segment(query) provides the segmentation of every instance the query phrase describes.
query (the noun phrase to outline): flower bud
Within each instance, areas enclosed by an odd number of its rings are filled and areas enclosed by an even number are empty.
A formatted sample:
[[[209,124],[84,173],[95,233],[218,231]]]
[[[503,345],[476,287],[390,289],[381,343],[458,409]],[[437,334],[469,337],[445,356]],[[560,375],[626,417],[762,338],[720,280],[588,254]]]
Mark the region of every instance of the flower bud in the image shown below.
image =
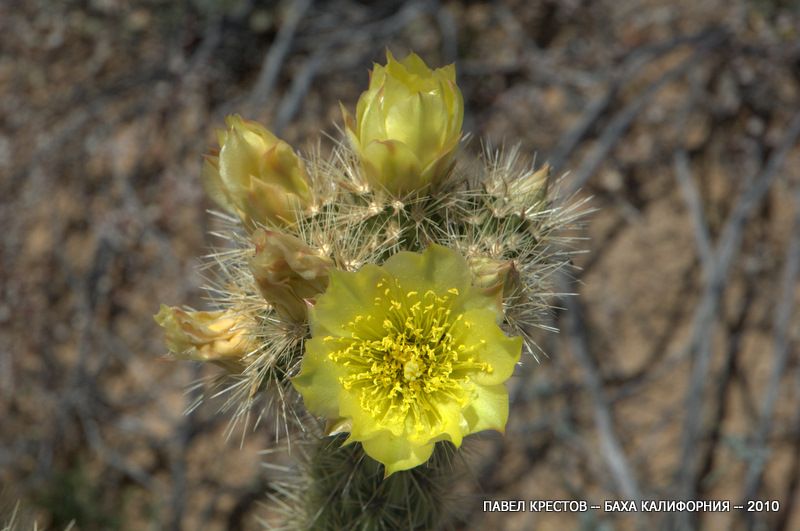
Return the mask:
[[[514,264],[513,260],[500,260],[482,256],[476,256],[468,258],[468,263],[472,272],[473,278],[473,284],[477,287],[483,289],[485,293],[491,294],[495,294],[505,299],[514,293],[520,286],[520,282],[519,273]]]
[[[451,171],[460,138],[463,119],[463,98],[455,82],[455,68],[453,64],[431,71],[420,57],[413,53],[398,63],[387,50],[387,66],[375,65],[371,73],[369,88],[358,99],[355,121],[342,107],[347,134],[354,149],[359,155],[363,172],[369,184],[398,196],[417,191],[439,182]]]
[[[547,163],[535,171],[527,171],[520,174],[515,174],[501,177],[497,177],[489,182],[486,187],[487,192],[494,198],[492,210],[497,217],[506,217],[512,215],[517,215],[524,218],[534,212],[541,210],[546,201],[550,174],[550,167]]]
[[[293,236],[273,231],[259,230],[254,231],[252,238],[256,248],[256,254],[250,261],[250,267],[262,295],[275,309],[283,317],[296,322],[304,322],[307,317],[307,302],[326,290],[328,283],[328,272],[333,266],[332,260]]]
[[[246,120],[237,115],[232,115],[225,118],[228,129],[218,131],[219,151],[206,156],[203,172],[204,185],[209,196],[223,208],[239,217],[248,230],[252,230],[259,224],[292,225],[313,200],[303,164],[288,144],[274,135],[258,123]]]
[[[177,357],[183,359],[214,362],[236,373],[242,368],[241,359],[257,347],[248,332],[251,324],[247,318],[237,313],[230,311],[187,311],[162,304],[155,320],[165,331],[167,348]]]

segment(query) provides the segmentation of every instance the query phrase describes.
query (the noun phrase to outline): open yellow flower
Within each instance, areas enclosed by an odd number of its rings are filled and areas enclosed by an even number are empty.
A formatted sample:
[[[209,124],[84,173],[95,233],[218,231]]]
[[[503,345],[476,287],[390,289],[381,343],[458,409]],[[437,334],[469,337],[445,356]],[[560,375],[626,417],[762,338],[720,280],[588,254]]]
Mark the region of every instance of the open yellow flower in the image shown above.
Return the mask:
[[[391,194],[402,195],[422,189],[439,181],[450,172],[460,138],[463,119],[463,99],[455,81],[455,68],[453,64],[432,71],[420,57],[413,53],[398,63],[388,50],[386,66],[375,65],[371,73],[369,88],[358,99],[355,121],[343,108],[346,130],[351,143],[359,156],[366,179],[373,186],[385,189]]]
[[[429,458],[437,441],[449,441],[458,447],[467,434],[489,429],[504,431],[508,413],[508,396],[505,384],[521,354],[522,338],[507,338],[497,323],[501,317],[499,299],[474,286],[467,262],[456,251],[434,244],[422,253],[400,252],[388,259],[383,266],[367,265],[355,273],[332,270],[327,291],[319,297],[309,316],[312,337],[307,343],[300,373],[293,381],[310,412],[327,418],[340,431],[350,431],[348,442],[361,442],[366,453],[385,465],[386,475],[422,464]]]
[[[203,181],[208,195],[221,206],[241,219],[248,230],[253,230],[258,224],[289,225],[295,222],[299,214],[310,205],[312,199],[303,164],[288,144],[274,135],[259,123],[242,119],[238,114],[226,117],[227,130],[218,131],[219,151],[206,156],[203,172]]]

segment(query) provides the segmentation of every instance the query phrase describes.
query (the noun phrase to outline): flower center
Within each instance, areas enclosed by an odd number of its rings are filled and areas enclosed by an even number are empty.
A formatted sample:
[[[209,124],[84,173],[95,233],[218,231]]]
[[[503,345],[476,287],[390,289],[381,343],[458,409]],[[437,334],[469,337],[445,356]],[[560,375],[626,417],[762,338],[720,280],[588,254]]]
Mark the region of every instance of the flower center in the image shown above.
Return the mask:
[[[412,359],[404,363],[404,370],[403,374],[406,381],[413,381],[417,379],[422,373],[419,362],[414,359]]]
[[[472,395],[469,373],[475,371],[492,372],[492,367],[488,363],[476,362],[472,353],[478,345],[467,345],[453,335],[454,325],[463,320],[461,314],[453,315],[452,302],[460,294],[454,287],[441,295],[429,289],[424,293],[403,290],[397,280],[390,283],[384,279],[377,285],[383,296],[375,298],[374,307],[381,310],[357,315],[348,325],[349,337],[325,337],[324,341],[338,341],[344,347],[328,354],[332,361],[346,368],[347,374],[339,379],[345,390],[352,390],[358,396],[361,407],[381,424],[395,433],[406,430],[417,433],[429,433],[444,421],[438,411],[439,406],[455,404],[464,408],[469,402]],[[461,322],[462,330],[471,326],[470,322]],[[374,315],[386,315],[381,323]]]

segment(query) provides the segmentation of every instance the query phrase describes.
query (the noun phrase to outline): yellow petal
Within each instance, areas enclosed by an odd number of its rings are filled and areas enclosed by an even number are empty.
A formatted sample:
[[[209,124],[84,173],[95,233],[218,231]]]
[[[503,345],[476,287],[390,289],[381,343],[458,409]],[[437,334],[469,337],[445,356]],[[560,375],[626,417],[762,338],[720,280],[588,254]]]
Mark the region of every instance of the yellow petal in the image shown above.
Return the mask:
[[[246,187],[252,176],[256,176],[258,172],[258,163],[256,154],[252,151],[251,146],[246,140],[240,129],[230,129],[226,143],[220,148],[219,163],[219,169],[221,180],[232,195],[239,195]]]
[[[401,61],[401,63],[407,70],[409,74],[420,76],[427,76],[431,75],[431,70],[419,56],[412,52]]]
[[[463,408],[462,404],[454,401],[448,402],[436,402],[436,410],[441,419],[439,423],[435,425],[434,431],[439,434],[432,438],[430,433],[415,433],[412,426],[409,425],[405,435],[413,444],[424,445],[432,442],[449,441],[457,448],[461,446],[464,434],[469,433],[466,423],[462,421],[462,412]]]
[[[373,68],[369,73],[369,88],[370,90],[378,88],[383,85],[386,77],[386,71],[384,66],[374,63]]]
[[[317,415],[329,418],[340,418],[338,402],[341,389],[339,378],[343,373],[342,369],[329,359],[328,354],[332,346],[321,337],[316,337],[306,342],[306,351],[303,357],[302,368],[301,372],[291,380],[294,387],[301,393],[305,405],[307,409]]]
[[[463,318],[453,325],[451,332],[458,342],[472,348],[468,352],[468,356],[474,356],[477,361],[489,364],[492,368],[491,372],[475,372],[471,377],[473,381],[483,385],[494,385],[506,381],[513,373],[516,364],[520,360],[522,345],[522,337],[507,337],[495,323],[497,313],[486,309],[472,309],[463,313]]]
[[[357,129],[360,144],[365,145],[374,140],[387,140],[387,135],[385,117],[382,106],[383,88],[381,87],[372,94],[367,96],[363,112],[359,120]]]
[[[303,211],[301,199],[296,195],[286,191],[286,188],[278,184],[256,179],[251,179],[248,187],[243,190],[240,196],[243,200],[242,209],[247,215],[248,221],[253,226],[260,224],[281,226],[294,224]]]
[[[386,112],[386,133],[389,138],[396,139],[406,144],[424,164],[437,157],[446,141],[448,121],[447,112],[440,97],[436,94],[429,94],[417,93],[409,96],[399,101]]]
[[[383,305],[375,305],[375,298],[383,294],[378,291],[378,283],[387,276],[378,266],[367,264],[356,273],[346,272],[338,270],[330,270],[330,284],[325,293],[325,297],[321,297],[311,311],[311,332],[314,337],[331,334],[341,334],[346,332],[347,323],[351,322],[359,315],[365,316],[370,315],[373,320],[383,319]]]
[[[463,292],[469,288],[471,280],[466,260],[458,253],[450,249],[433,243],[422,253],[400,252],[389,258],[384,264],[384,268],[400,282],[404,289],[424,292],[430,289],[443,293],[449,289],[454,288]]]
[[[204,188],[208,196],[220,206],[230,213],[236,214],[237,210],[228,193],[227,189],[222,182],[219,170],[219,160],[217,156],[210,155],[205,157],[201,176]]]
[[[357,151],[357,152],[361,150],[361,145],[357,130],[357,126],[356,122],[346,109],[343,104],[340,103],[340,108],[345,126],[345,131],[348,139],[353,150]]]
[[[504,384],[488,385],[475,385],[476,398],[465,410],[463,414],[469,426],[470,432],[476,432],[486,430],[494,430],[504,432],[509,410],[509,401],[508,392]]]
[[[402,434],[402,427],[390,426],[383,426],[378,420],[363,409],[356,391],[342,389],[338,397],[339,408],[338,412],[340,416],[352,419],[352,425],[347,443],[362,441],[375,437],[377,434],[385,432],[390,434],[394,437],[400,437]]]
[[[433,453],[434,443],[418,446],[411,445],[408,441],[394,437],[388,433],[384,433],[362,443],[365,453],[374,459],[384,464],[386,477],[396,472],[413,468],[427,461]]]
[[[392,140],[375,140],[363,147],[362,156],[362,161],[368,182],[376,188],[386,190],[391,193],[401,195],[413,190],[421,188],[425,183],[421,182],[421,167],[415,153],[401,142]]]
[[[355,129],[360,139],[381,139],[385,138],[385,129],[381,112],[382,100],[384,92],[382,84],[363,93],[359,98],[356,109],[356,120],[357,126]]]

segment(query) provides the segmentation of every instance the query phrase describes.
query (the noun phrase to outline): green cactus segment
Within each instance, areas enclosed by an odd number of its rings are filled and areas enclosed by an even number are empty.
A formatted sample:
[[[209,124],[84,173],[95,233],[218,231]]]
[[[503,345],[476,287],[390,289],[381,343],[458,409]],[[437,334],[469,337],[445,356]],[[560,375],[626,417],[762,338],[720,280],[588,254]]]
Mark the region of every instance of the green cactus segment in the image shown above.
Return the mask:
[[[438,443],[430,460],[423,466],[396,473],[384,479],[384,467],[364,453],[359,443],[342,446],[344,435],[320,440],[308,463],[306,492],[303,501],[302,521],[297,523],[299,529],[319,531],[338,531],[344,529],[356,531],[433,530],[442,528],[448,517],[448,499],[453,480],[453,461],[455,449],[449,442]]]

